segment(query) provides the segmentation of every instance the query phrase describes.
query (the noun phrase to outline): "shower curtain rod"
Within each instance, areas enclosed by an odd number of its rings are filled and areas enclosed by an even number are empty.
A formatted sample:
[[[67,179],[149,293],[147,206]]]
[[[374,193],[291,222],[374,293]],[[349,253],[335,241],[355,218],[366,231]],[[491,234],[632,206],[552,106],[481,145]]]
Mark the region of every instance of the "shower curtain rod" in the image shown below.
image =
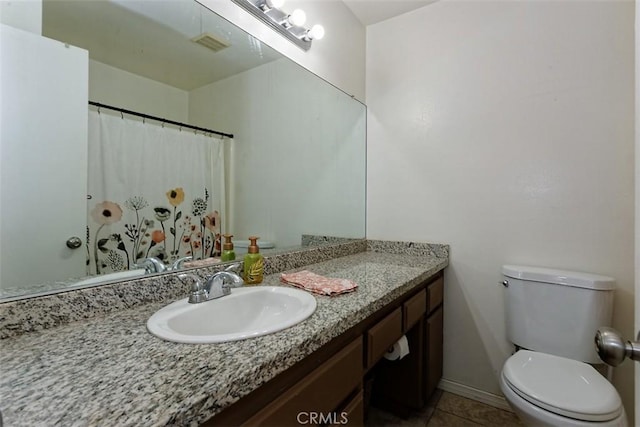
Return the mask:
[[[207,133],[209,133],[230,138],[234,138],[234,135],[222,132],[200,127],[195,126],[171,120],[129,110],[121,108],[99,103],[97,102],[89,101],[89,105],[95,106],[99,108],[104,108],[116,111],[123,113],[157,121],[177,126]]]

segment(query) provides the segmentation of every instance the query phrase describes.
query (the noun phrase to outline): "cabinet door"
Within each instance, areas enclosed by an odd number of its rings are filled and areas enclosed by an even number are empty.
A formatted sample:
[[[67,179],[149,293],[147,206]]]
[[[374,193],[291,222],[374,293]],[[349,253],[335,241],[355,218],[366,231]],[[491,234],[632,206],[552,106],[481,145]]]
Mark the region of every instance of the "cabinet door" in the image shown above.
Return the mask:
[[[361,387],[363,371],[363,352],[362,339],[358,338],[312,372],[287,391],[248,420],[244,425],[249,426],[276,426],[280,427],[295,426],[302,424],[317,424],[317,420],[321,419],[326,420],[335,418],[337,408],[354,390]]]
[[[74,236],[86,241],[87,200],[88,55],[87,51],[5,25],[0,25],[1,100],[0,127],[0,287],[17,287],[86,275],[86,251],[83,247],[73,250],[66,246],[67,239]]]
[[[428,398],[433,392],[442,376],[443,368],[443,307],[441,306],[429,316],[426,322],[426,347],[425,351],[426,361],[425,368],[426,372],[425,381],[425,397]]]

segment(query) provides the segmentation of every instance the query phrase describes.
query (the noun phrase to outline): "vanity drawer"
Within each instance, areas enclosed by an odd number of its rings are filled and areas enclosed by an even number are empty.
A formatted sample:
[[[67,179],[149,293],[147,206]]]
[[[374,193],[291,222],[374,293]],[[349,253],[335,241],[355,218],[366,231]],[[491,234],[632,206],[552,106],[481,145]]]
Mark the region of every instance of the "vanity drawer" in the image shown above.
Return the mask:
[[[313,371],[271,403],[244,423],[245,426],[299,426],[299,417],[308,417],[310,413],[321,413],[326,414],[336,410],[339,404],[343,401],[361,384],[363,375],[362,356],[363,346],[361,337],[359,337]]]
[[[442,275],[428,286],[427,290],[428,294],[428,308],[427,312],[430,313],[435,309],[442,303],[443,299],[443,288],[444,280]]]
[[[367,331],[367,367],[373,366],[384,354],[402,335],[402,307],[398,308],[381,320],[374,326]]]
[[[403,303],[403,330],[405,333],[415,324],[416,324],[425,313],[427,304],[427,291],[424,289]]]

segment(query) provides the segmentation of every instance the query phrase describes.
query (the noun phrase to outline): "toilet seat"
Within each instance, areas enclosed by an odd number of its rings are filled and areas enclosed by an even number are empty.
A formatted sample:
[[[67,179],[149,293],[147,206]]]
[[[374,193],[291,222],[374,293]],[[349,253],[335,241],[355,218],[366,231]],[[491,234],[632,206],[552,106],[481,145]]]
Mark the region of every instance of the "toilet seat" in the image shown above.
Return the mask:
[[[524,350],[520,350],[507,360],[503,369],[503,376],[507,385],[518,395],[532,404],[551,412],[562,416],[585,421],[609,421],[619,416],[622,411],[622,404],[619,395],[613,386],[591,366],[585,363],[557,356]]]

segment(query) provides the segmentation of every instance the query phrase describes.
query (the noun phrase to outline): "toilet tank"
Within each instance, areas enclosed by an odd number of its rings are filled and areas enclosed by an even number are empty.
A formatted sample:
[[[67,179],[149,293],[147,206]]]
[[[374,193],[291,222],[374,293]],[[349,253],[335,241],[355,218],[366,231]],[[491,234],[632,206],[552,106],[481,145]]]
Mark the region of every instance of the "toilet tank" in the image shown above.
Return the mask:
[[[528,266],[504,265],[503,270],[506,294],[505,298],[507,338],[516,345],[531,350],[552,354],[590,363],[602,363],[595,350],[594,337],[599,326],[611,326],[615,283],[613,278],[592,274]]]

